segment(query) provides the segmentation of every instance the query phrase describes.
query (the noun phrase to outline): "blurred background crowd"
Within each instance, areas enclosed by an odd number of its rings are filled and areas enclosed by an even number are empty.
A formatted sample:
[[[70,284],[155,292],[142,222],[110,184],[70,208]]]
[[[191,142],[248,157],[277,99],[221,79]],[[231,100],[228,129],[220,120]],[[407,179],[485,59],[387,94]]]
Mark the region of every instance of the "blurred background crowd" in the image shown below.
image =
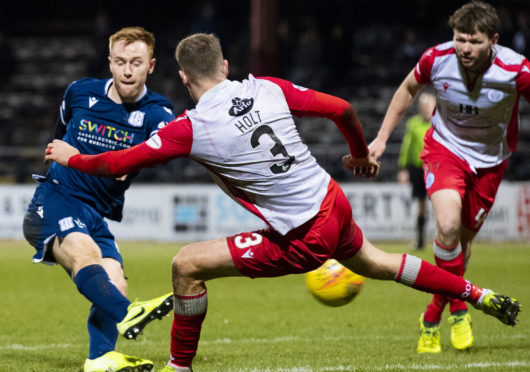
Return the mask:
[[[139,25],[154,33],[157,40],[155,51],[157,65],[154,74],[148,79],[148,87],[170,98],[177,113],[194,105],[178,79],[177,66],[173,56],[177,41],[192,32],[213,32],[221,38],[225,55],[230,63],[230,79],[244,79],[251,73],[272,75],[290,80],[297,84],[337,95],[353,103],[363,124],[368,142],[374,138],[394,91],[426,48],[451,39],[453,34],[447,25],[448,16],[465,1],[451,0],[440,1],[420,0],[387,1],[377,0],[278,0],[262,1],[274,26],[269,31],[274,51],[258,64],[251,57],[251,17],[260,15],[252,12],[253,0],[209,1],[121,1],[69,0],[43,1],[21,0],[16,2],[0,1],[0,183],[30,183],[32,173],[45,173],[42,157],[43,151],[53,132],[64,90],[71,81],[84,77],[111,77],[108,68],[108,36],[122,27]],[[340,181],[361,181],[346,173],[339,158],[348,151],[344,139],[332,123],[322,119],[298,119],[299,129],[303,138],[319,162]],[[497,9],[501,18],[500,44],[507,46],[526,56],[530,56],[530,3],[526,0],[490,1]],[[141,171],[140,182],[210,182],[204,170],[187,159],[180,159],[165,167]],[[521,123],[518,149],[511,160],[506,180],[530,180],[530,106],[523,98],[520,109]],[[393,133],[384,156],[381,174],[376,181],[393,181],[398,170],[397,160],[404,128],[403,124]]]

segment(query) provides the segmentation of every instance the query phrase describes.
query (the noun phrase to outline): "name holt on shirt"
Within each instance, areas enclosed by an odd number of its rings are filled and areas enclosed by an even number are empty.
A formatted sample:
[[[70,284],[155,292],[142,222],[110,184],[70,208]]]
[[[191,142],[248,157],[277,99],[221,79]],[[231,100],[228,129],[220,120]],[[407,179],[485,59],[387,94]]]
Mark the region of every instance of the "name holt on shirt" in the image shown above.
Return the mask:
[[[258,125],[261,124],[262,121],[259,110],[254,110],[241,117],[240,119],[235,122],[234,121],[234,126],[243,134],[253,129]]]

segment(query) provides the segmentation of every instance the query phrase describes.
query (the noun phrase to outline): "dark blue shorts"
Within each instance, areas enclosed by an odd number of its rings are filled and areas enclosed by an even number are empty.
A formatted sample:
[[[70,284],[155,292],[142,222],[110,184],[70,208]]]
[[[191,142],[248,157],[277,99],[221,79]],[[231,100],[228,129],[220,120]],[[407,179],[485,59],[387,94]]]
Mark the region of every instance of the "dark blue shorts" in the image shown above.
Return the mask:
[[[61,238],[73,232],[79,232],[89,235],[98,245],[102,253],[102,257],[108,257],[113,258],[123,264],[115,239],[103,217],[93,208],[88,204],[61,191],[59,187],[47,182],[42,182],[37,188],[24,218],[23,231],[26,239],[37,251],[33,258],[33,262],[40,262],[51,264],[57,263],[52,253],[52,246],[55,237]]]

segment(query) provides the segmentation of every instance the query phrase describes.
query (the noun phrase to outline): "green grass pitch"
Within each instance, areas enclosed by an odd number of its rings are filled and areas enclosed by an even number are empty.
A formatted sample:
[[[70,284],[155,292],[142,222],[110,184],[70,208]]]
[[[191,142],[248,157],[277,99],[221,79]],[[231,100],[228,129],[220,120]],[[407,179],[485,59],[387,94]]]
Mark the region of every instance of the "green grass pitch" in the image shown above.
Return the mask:
[[[420,355],[415,352],[418,333],[418,319],[431,296],[395,283],[367,280],[360,294],[352,303],[340,308],[325,307],[312,298],[306,290],[302,274],[273,279],[226,278],[208,282],[209,307],[193,371],[243,371],[247,372],[270,371],[306,372],[313,371],[530,371],[530,243],[476,243],[466,277],[477,284],[518,298],[523,305],[519,326],[512,328],[471,308],[475,338],[474,348],[466,352],[457,352],[450,344],[446,312],[442,321],[442,353],[437,355]],[[61,268],[30,263],[33,249],[23,242],[0,241],[0,371],[81,371],[88,348],[86,325],[89,303],[78,291]],[[121,244],[129,286],[129,297],[145,299],[170,292],[170,263],[179,246],[175,244],[133,242]],[[155,363],[155,370],[162,368],[168,360],[171,321],[170,317],[149,324],[139,341],[118,340],[117,351],[152,359]],[[379,244],[382,249],[395,252],[410,252],[409,245]],[[427,250],[417,255],[432,262],[432,253]]]

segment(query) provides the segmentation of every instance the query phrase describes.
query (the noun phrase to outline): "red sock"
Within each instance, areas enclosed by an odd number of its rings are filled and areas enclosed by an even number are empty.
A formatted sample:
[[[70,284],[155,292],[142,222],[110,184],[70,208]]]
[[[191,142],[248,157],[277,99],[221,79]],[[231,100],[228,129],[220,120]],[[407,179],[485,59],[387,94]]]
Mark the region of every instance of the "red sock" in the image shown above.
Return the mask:
[[[198,345],[202,323],[207,313],[193,316],[183,316],[175,313],[171,331],[171,345],[170,350],[172,362],[180,366],[190,366],[194,357],[195,357]]]
[[[468,302],[475,303],[478,301],[482,293],[482,288],[476,286],[463,278],[435,266],[414,256],[404,254],[401,267],[395,279],[396,281],[422,291],[461,299]]]
[[[175,309],[174,318],[171,331],[171,345],[170,349],[171,357],[171,362],[180,366],[191,366],[193,358],[195,357],[198,346],[202,324],[205,318],[207,305],[206,290],[196,296],[175,296]]]
[[[424,316],[424,321],[434,323],[439,323],[441,320],[441,316],[444,308],[447,303],[448,297],[436,294],[434,294],[430,302],[425,311]]]
[[[435,259],[437,266],[449,272],[459,276],[463,276],[465,269],[465,264],[461,248],[459,242],[458,242],[452,246],[444,246],[435,240],[434,247]],[[467,310],[467,306],[465,302],[459,299],[449,298],[444,296],[440,296],[435,294],[425,312],[424,317],[425,321],[438,323],[440,322],[443,310],[448,301],[450,304],[450,309],[451,313],[462,310]]]

